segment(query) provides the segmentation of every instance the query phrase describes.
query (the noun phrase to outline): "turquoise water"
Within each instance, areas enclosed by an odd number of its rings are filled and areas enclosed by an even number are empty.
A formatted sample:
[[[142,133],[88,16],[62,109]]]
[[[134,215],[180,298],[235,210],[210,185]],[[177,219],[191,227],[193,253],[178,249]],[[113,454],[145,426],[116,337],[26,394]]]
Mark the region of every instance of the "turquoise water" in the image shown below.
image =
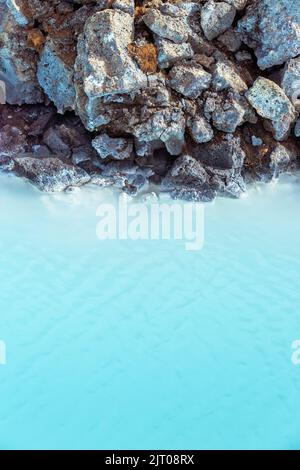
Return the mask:
[[[0,366],[0,449],[90,449],[180,449],[249,448],[300,449],[300,368],[291,363],[291,343],[300,337],[300,216],[300,183],[291,179],[250,191],[249,197],[240,201],[221,199],[205,208],[205,244],[200,252],[188,252],[181,241],[99,241],[96,236],[96,208],[101,201],[112,201],[114,197],[109,190],[101,191],[89,188],[67,194],[49,195],[41,194],[24,181],[2,175],[0,182],[0,338],[6,343],[7,364]]]

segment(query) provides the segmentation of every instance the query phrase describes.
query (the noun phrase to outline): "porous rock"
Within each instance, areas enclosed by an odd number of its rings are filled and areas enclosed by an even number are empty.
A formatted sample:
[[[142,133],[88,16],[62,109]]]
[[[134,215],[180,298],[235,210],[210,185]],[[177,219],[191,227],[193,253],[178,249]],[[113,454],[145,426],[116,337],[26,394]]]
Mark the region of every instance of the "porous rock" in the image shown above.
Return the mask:
[[[210,201],[217,195],[240,197],[246,190],[245,181],[270,180],[282,172],[295,170],[299,156],[296,139],[300,136],[299,117],[299,3],[291,0],[225,0],[165,1],[157,0],[138,2],[131,0],[0,0],[0,101],[8,103],[0,107],[0,168],[29,178],[39,189],[49,191],[64,190],[90,181],[100,186],[112,185],[131,195],[150,190],[150,184],[157,184],[174,197],[195,201]],[[258,66],[266,70],[261,78]]]
[[[128,45],[133,42],[134,28],[134,21],[132,16],[122,11],[116,10],[105,10],[96,13],[89,18],[85,24],[84,31],[81,35],[78,42],[78,53],[75,65],[76,108],[79,115],[90,131],[110,122],[109,114],[105,111],[105,100],[111,98],[136,92],[142,87],[146,85],[146,77],[128,52]]]
[[[289,135],[291,127],[296,118],[296,112],[294,106],[281,88],[274,82],[268,79],[261,77],[259,77],[250,89],[246,96],[251,105],[252,105],[260,116],[270,121],[272,126],[273,133],[276,140],[284,140]]]
[[[278,178],[279,175],[288,169],[291,164],[296,160],[297,156],[294,152],[290,150],[285,146],[279,143],[278,143],[275,148],[272,152],[270,156],[270,162],[269,166],[272,173],[273,178]]]
[[[231,27],[236,14],[236,10],[233,6],[228,3],[224,2],[217,2],[210,0],[203,5],[201,12],[201,25],[204,33],[207,39],[211,40],[219,36]]]
[[[114,138],[105,133],[97,136],[92,142],[93,147],[95,148],[99,156],[103,159],[110,157],[117,160],[123,160],[128,158],[132,155],[133,149],[133,143],[131,139],[119,138]]]
[[[172,68],[169,74],[170,82],[170,86],[179,93],[189,98],[195,99],[199,97],[204,90],[208,89],[211,81],[211,74],[205,71],[202,66],[196,63],[194,64],[185,63],[187,64],[177,65]]]
[[[286,64],[282,75],[281,86],[286,95],[288,96],[294,105],[299,107],[298,111],[300,112],[299,98],[300,96],[300,56],[289,60]],[[300,42],[300,37],[299,40]]]
[[[5,83],[6,93],[6,101],[11,104],[30,104],[43,102],[44,96],[36,76],[36,69],[38,57],[37,52],[28,45],[27,38],[27,33],[17,22],[15,16],[14,17],[3,2],[0,19],[0,79]]]
[[[253,0],[249,5],[246,15],[240,20],[237,30],[243,34],[243,39],[246,44],[254,50],[258,60],[258,66],[263,70],[273,66],[282,64],[288,60],[297,56],[300,54],[300,35],[299,31],[300,17],[300,2],[292,0]]]
[[[89,182],[91,178],[84,170],[70,163],[66,163],[57,158],[46,158],[18,157],[13,159],[14,161],[14,170],[17,175],[26,177],[29,180],[40,190],[47,192],[52,192],[63,191],[71,187],[81,186]]]

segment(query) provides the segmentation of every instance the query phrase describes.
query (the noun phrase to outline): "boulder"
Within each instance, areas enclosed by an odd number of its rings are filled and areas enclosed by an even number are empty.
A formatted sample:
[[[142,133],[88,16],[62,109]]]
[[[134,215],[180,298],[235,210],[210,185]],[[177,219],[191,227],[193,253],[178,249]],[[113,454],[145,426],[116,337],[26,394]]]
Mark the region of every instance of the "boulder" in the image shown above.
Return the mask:
[[[300,35],[299,31],[300,17],[300,5],[299,1],[289,0],[253,0],[250,4],[244,17],[238,23],[237,31],[243,34],[243,41],[254,50],[258,60],[258,66],[263,70],[273,66],[282,64],[300,54]]]
[[[282,75],[281,86],[286,95],[287,95],[295,106],[297,106],[297,109],[300,113],[300,98],[299,100],[300,94],[300,56],[289,60],[286,64]]]
[[[203,67],[196,63],[187,63],[179,65],[175,65],[171,70],[169,74],[169,81],[170,87],[188,98],[195,99],[199,97],[203,91],[209,88],[211,81],[211,74],[205,71]]]
[[[248,87],[240,72],[234,64],[228,60],[220,60],[214,65],[213,70],[212,84],[213,88],[217,91],[221,91],[231,89],[237,92],[242,93],[247,91]]]
[[[237,169],[241,170],[246,156],[245,152],[242,146],[242,142],[240,136],[234,136],[231,134],[223,134],[215,137],[215,139],[209,142],[195,147],[192,153],[194,157],[198,159],[203,164],[213,169]]]
[[[238,199],[242,197],[246,192],[247,190],[245,182],[241,174],[241,169],[220,169],[205,167],[209,175],[210,174],[211,178],[210,182],[211,186],[215,190],[217,194],[221,196],[225,196]]]
[[[89,182],[91,178],[84,170],[70,163],[66,163],[58,158],[45,157],[47,158],[18,157],[13,159],[14,163],[14,172],[19,176],[25,177],[27,179],[41,191],[52,192],[63,191],[71,187],[81,186]]]
[[[16,19],[4,5],[0,17],[0,79],[5,83],[6,93],[6,102],[19,105],[40,103],[44,101],[44,96],[36,76],[36,68],[38,57],[36,50],[28,46],[28,35],[27,31],[17,24]]]
[[[148,148],[150,151],[157,148],[161,148],[161,144],[164,144],[168,152],[172,155],[179,155],[182,151],[185,141],[185,133],[186,121],[183,111],[179,108],[170,107],[152,112],[148,111],[149,115],[147,119],[134,127],[133,133],[139,146],[147,144],[143,152],[139,151],[138,155],[147,154]]]
[[[149,168],[143,168],[130,162],[125,161],[113,161],[106,163],[101,162],[97,163],[99,171],[91,176],[91,183],[100,186],[113,186],[131,195],[135,195],[140,191],[148,186],[149,178],[153,175],[153,171]]]
[[[214,126],[219,130],[225,132],[234,133],[238,127],[246,122],[257,123],[257,118],[255,114],[246,99],[242,96],[237,93],[229,92],[223,99],[219,96],[219,101],[217,102],[214,110],[212,114],[212,118]]]
[[[173,65],[177,62],[185,59],[189,59],[193,57],[194,53],[193,49],[189,43],[185,43],[177,44],[169,40],[156,36],[156,43],[158,54],[158,64],[161,69],[168,68]]]
[[[105,10],[96,13],[87,20],[84,27],[84,32],[80,35],[78,43],[78,53],[75,66],[76,109],[79,115],[89,130],[94,130],[109,122],[111,118],[106,108],[106,102],[117,100],[119,95],[135,93],[148,83],[145,75],[128,53],[128,46],[132,43],[134,36],[134,20],[132,16],[122,11],[116,10]]]
[[[205,35],[208,40],[212,40],[220,35],[230,28],[233,22],[235,17],[236,11],[235,7],[225,2],[216,2],[212,0],[208,0],[203,6],[201,12],[201,26]]]
[[[287,171],[289,167],[297,158],[297,154],[290,150],[285,146],[277,142],[276,148],[271,152],[269,166],[272,173],[273,178],[278,178],[279,175],[285,171]]]
[[[150,9],[143,17],[143,21],[150,30],[161,38],[167,39],[179,44],[187,41],[192,31],[188,22],[188,14],[179,6],[171,4],[163,4],[160,9]]]
[[[204,168],[198,160],[189,155],[183,155],[176,159],[176,160],[169,172],[162,182],[162,188],[170,193],[172,198],[176,199],[180,199],[197,202],[208,202],[214,199],[216,195],[216,191],[210,188],[209,177]]]
[[[206,98],[204,106],[204,112],[205,116],[208,120],[212,120],[214,127],[219,130],[224,132],[233,133],[240,126],[246,122],[257,123],[257,118],[255,113],[244,96],[242,96],[238,93],[230,91],[223,93],[214,93],[210,92],[206,93]]]
[[[54,126],[48,127],[43,136],[42,142],[47,145],[54,155],[60,155],[68,157],[71,156],[71,152],[75,149],[81,147],[91,147],[91,138],[86,131],[80,122],[77,122],[75,118],[70,122],[66,122],[62,124],[58,124]]]
[[[296,138],[300,136],[299,111],[299,3],[291,0],[197,0],[191,1],[75,0],[0,0],[0,102],[9,101],[0,110],[0,168],[28,178],[40,189],[47,191],[59,191],[91,181],[101,186],[114,186],[131,195],[146,191],[151,184],[159,184],[174,197],[192,201],[210,201],[218,194],[239,198],[246,190],[244,177],[270,179],[294,168],[299,157]],[[273,67],[260,78],[254,52],[262,69]]]
[[[255,109],[258,114],[265,119],[271,121],[271,126],[273,133],[275,139],[279,141],[287,138],[293,123],[296,119],[296,112],[294,106],[281,88],[274,82],[268,79],[261,77],[259,77],[254,83],[247,93],[246,95],[249,102]]]
[[[198,160],[193,157],[189,155],[183,155],[176,159],[176,160],[170,171],[169,176],[173,178],[177,178],[187,183],[191,180],[196,180],[202,184],[207,183],[208,179],[208,176],[202,164]]]

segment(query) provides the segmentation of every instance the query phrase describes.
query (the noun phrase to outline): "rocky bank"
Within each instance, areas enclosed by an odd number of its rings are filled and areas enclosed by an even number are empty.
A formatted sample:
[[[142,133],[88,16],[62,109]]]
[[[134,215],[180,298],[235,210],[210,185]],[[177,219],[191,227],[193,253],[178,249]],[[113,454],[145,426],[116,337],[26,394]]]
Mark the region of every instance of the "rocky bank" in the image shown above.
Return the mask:
[[[0,92],[7,103],[0,105],[0,165],[3,170],[27,178],[42,191],[60,191],[85,184],[112,185],[132,195],[146,191],[154,184],[175,198],[199,201],[210,201],[220,194],[238,198],[245,192],[248,184],[256,180],[269,181],[283,172],[297,169],[300,157],[300,99],[300,2],[293,0],[196,0],[192,1],[130,0],[0,0]]]

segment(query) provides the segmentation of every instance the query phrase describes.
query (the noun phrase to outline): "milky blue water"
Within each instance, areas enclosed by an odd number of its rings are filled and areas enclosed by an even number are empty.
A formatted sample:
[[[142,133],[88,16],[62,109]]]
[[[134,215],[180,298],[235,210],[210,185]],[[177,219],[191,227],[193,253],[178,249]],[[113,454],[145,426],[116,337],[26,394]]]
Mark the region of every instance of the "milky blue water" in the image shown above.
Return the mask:
[[[300,182],[288,179],[277,184],[251,190],[248,198],[238,201],[221,199],[205,208],[205,244],[200,252],[187,252],[182,241],[100,241],[96,236],[96,208],[100,202],[115,200],[110,191],[88,188],[71,194],[48,195],[40,193],[22,180],[2,175],[0,181],[0,339],[6,342],[7,364],[0,366],[0,449],[240,449],[300,449],[300,368],[291,362],[291,343],[300,337]]]

